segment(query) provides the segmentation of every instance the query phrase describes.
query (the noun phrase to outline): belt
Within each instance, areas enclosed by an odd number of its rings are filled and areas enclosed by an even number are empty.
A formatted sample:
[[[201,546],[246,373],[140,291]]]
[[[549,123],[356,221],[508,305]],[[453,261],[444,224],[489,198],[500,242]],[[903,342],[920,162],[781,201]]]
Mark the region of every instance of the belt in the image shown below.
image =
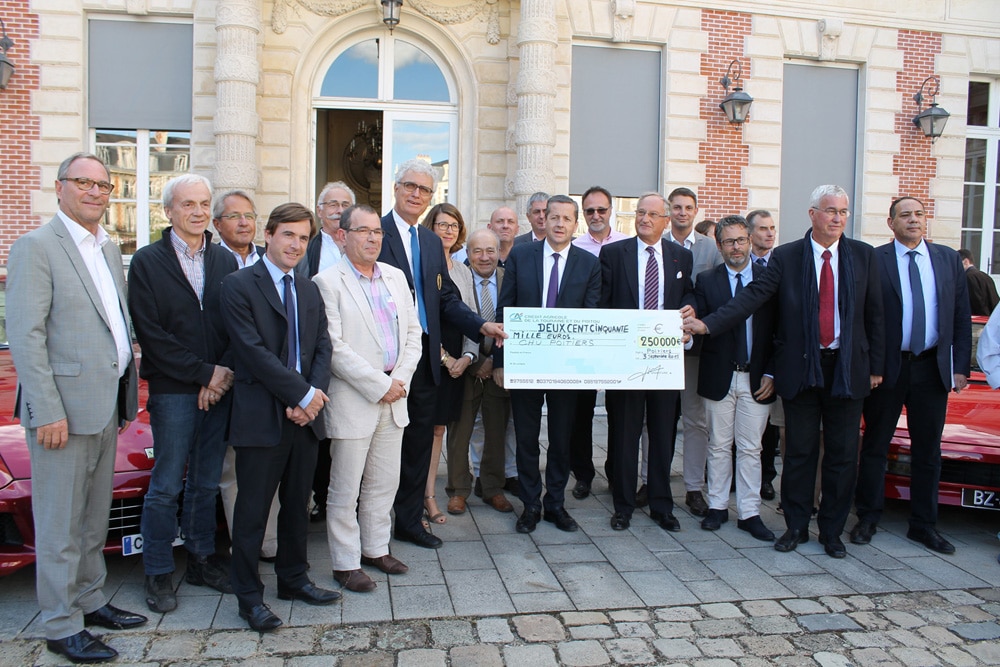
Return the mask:
[[[749,371],[749,364],[741,364],[737,362],[732,362],[733,369],[737,372],[745,373]]]
[[[820,350],[821,358],[827,359],[836,358],[839,354],[839,349],[823,348]]]
[[[910,351],[902,351],[901,354],[902,359],[909,361],[919,361],[936,356],[937,350],[937,345],[918,354],[915,354]]]

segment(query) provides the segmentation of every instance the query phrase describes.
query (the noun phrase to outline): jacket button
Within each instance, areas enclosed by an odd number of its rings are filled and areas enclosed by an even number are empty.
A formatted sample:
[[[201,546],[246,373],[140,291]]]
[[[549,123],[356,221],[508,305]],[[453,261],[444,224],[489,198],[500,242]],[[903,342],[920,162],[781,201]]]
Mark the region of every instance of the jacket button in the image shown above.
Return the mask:
[[[112,365],[113,368],[118,368],[118,364],[117,362],[113,362]]]

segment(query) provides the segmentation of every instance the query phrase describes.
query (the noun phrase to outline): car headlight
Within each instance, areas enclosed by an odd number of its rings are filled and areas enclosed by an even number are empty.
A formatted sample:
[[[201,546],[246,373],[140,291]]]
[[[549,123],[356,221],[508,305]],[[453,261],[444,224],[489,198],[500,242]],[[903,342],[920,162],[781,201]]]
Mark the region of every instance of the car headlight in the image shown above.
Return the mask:
[[[911,474],[911,464],[912,458],[910,454],[890,453],[888,457],[887,466],[887,473],[890,474],[909,477]]]

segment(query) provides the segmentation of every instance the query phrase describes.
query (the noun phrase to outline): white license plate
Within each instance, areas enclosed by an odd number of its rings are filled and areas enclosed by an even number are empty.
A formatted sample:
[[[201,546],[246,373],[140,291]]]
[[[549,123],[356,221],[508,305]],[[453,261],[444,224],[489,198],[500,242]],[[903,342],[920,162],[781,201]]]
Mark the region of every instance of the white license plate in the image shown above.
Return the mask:
[[[141,534],[122,536],[122,556],[129,556],[142,553],[143,549],[143,539]],[[183,536],[179,535],[174,539],[172,546],[176,547],[184,543]]]
[[[1000,510],[1000,492],[976,489],[967,489],[962,489],[961,504],[964,507],[968,507],[988,509]]]

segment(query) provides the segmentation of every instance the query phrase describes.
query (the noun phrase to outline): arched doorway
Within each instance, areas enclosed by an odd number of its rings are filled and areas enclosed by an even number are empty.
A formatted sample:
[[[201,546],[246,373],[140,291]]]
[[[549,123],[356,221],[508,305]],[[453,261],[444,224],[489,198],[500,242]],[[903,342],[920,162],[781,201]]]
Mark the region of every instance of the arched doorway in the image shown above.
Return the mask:
[[[454,79],[442,59],[411,37],[389,35],[359,39],[336,54],[321,81],[313,101],[316,124],[316,193],[326,182],[344,180],[355,190],[359,203],[367,203],[383,213],[391,207],[392,180],[396,166],[409,159],[423,158],[440,169],[441,178],[432,202],[455,201],[455,182],[450,177],[456,167],[458,114],[457,93]]]

